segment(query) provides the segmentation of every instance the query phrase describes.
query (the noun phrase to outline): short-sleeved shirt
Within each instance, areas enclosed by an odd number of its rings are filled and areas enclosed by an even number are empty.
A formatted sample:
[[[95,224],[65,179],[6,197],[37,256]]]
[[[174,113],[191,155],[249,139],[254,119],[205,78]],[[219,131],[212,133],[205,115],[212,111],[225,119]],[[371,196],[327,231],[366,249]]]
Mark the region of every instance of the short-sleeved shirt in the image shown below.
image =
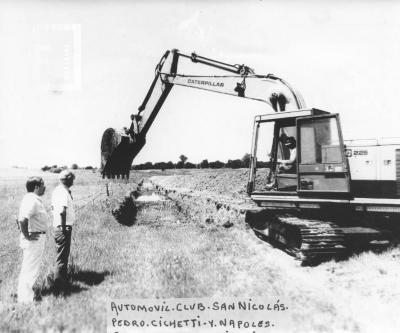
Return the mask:
[[[73,225],[75,220],[75,213],[74,209],[73,200],[69,190],[63,184],[59,184],[54,190],[52,194],[52,198],[53,220],[53,226],[56,227],[61,225],[61,214],[66,206],[66,225]]]
[[[28,192],[23,198],[20,207],[19,211],[18,220],[21,221],[28,218],[28,232],[46,232],[48,225],[49,221],[49,217],[41,199],[39,196],[32,192]]]
[[[292,161],[294,162],[292,163],[294,163],[297,157],[297,148],[294,148],[290,150],[290,155],[289,160]]]

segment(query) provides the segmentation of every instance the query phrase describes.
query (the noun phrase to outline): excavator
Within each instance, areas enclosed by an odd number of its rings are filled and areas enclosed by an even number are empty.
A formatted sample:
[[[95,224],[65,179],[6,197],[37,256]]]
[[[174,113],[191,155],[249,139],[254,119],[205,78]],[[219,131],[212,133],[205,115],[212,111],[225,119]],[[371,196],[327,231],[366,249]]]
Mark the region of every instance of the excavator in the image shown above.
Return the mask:
[[[323,256],[337,256],[347,253],[350,248],[360,248],[373,244],[387,244],[394,234],[386,229],[394,226],[400,215],[400,139],[392,139],[343,141],[339,115],[315,108],[307,108],[301,95],[284,80],[272,74],[262,75],[256,74],[252,68],[243,64],[229,64],[192,53],[187,55],[173,48],[165,52],[155,69],[155,76],[149,90],[132,121],[130,131],[110,128],[104,132],[101,144],[101,170],[103,178],[128,177],[133,160],[144,146],[149,129],[174,85],[200,89],[258,101],[266,103],[272,112],[254,117],[250,166],[247,192],[255,206],[246,212],[246,221],[260,238],[265,239],[295,256],[308,259]],[[181,67],[194,65],[203,67],[219,70],[219,75],[186,74],[181,71]],[[260,160],[268,158],[269,169],[260,168]],[[269,138],[268,144],[261,133],[265,128]],[[266,148],[269,154],[263,155]]]

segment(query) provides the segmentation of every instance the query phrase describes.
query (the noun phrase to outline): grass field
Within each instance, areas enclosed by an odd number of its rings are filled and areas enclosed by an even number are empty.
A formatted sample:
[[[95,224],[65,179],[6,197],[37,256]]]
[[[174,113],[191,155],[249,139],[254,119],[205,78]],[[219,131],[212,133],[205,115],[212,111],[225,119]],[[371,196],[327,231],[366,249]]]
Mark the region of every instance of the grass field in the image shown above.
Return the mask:
[[[44,201],[48,207],[51,190],[57,185],[57,175],[16,169],[11,172],[1,172],[0,177],[0,223],[2,230],[0,237],[0,331],[102,332],[106,330],[106,299],[111,298],[253,297],[260,296],[278,298],[289,305],[288,320],[292,322],[294,332],[398,332],[400,328],[400,283],[400,249],[394,248],[381,254],[364,253],[342,262],[328,262],[315,267],[303,267],[291,257],[261,241],[244,225],[235,225],[231,228],[224,228],[217,224],[205,224],[176,211],[139,212],[136,225],[129,227],[118,224],[110,213],[110,207],[139,181],[163,173],[159,172],[136,172],[129,183],[118,181],[109,181],[110,198],[106,197],[105,181],[100,179],[99,175],[88,171],[78,171],[75,185],[72,189],[78,210],[77,224],[74,228],[70,260],[73,283],[70,295],[56,296],[44,283],[54,266],[55,251],[52,236],[48,235],[44,264],[37,285],[43,296],[41,301],[29,306],[18,305],[14,297],[21,261],[21,251],[18,246],[18,233],[14,218],[25,190],[24,185],[28,174],[41,174],[47,186]],[[213,186],[209,184],[210,191],[218,195]],[[204,170],[197,177],[206,177]]]

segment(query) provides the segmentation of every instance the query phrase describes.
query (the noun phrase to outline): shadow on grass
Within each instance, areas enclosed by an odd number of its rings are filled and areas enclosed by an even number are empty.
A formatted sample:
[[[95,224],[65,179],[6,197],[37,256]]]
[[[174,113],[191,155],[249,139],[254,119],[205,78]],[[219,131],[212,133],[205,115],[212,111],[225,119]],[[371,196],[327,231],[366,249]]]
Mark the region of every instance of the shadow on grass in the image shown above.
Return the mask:
[[[69,280],[67,281],[60,279],[56,279],[53,273],[49,274],[42,284],[35,291],[37,301],[43,296],[53,295],[57,297],[61,296],[65,297],[87,290],[87,286],[91,286],[98,285],[104,281],[105,277],[111,274],[109,271],[98,272],[87,270],[81,270],[76,266],[69,266]],[[86,286],[81,285],[85,284]]]
[[[58,296],[66,297],[79,292],[87,290],[88,288],[80,286],[81,285],[71,282],[67,282],[60,280],[55,280],[53,273],[47,277],[43,283],[39,288],[35,290],[35,293],[37,300],[40,300],[42,296],[55,295],[53,296],[60,297]]]
[[[84,283],[89,286],[97,285],[104,281],[105,277],[111,274],[109,271],[99,272],[84,270],[83,271],[79,271],[71,273],[71,280],[74,281],[79,281]]]

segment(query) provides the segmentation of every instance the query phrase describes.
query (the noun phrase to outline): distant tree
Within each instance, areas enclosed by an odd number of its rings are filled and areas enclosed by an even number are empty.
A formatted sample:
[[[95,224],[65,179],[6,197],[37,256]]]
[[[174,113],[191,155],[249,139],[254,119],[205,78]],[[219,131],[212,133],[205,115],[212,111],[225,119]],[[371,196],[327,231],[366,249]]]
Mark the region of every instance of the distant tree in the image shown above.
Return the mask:
[[[247,153],[242,157],[242,159],[243,167],[248,168],[250,165],[250,161],[251,155]]]
[[[91,166],[87,166],[86,165],[85,170],[91,170],[94,168]]]
[[[209,163],[207,159],[204,159],[200,164],[200,168],[209,168]]]
[[[53,165],[54,166],[50,167],[54,169],[58,167],[57,165]]]
[[[147,162],[143,164],[133,165],[131,166],[131,170],[140,170],[153,169],[153,166],[151,162]]]
[[[179,160],[182,162],[183,166],[188,159],[188,157],[186,157],[186,156],[182,154],[182,155],[179,156]]]
[[[51,168],[51,170],[50,171],[57,174],[61,172],[63,169],[61,168]]]
[[[147,162],[143,164],[143,169],[145,170],[149,170],[154,168],[152,162]]]
[[[153,165],[154,169],[159,169],[163,171],[168,168],[168,164],[164,162],[158,162]]]
[[[188,162],[185,164],[185,168],[192,169],[196,168],[196,165],[190,162]]]
[[[174,163],[171,161],[170,161],[166,163],[167,169],[174,169],[175,167]]]
[[[75,170],[78,169],[78,165],[74,163],[74,164],[71,165],[71,169]]]
[[[226,165],[224,163],[218,160],[217,161],[211,162],[209,163],[209,167],[212,168],[222,168]]]
[[[46,165],[47,166],[44,166],[40,169],[43,171],[47,171],[51,169],[51,167]]]
[[[227,161],[226,167],[235,169],[243,167],[243,163],[242,160],[238,159],[234,159],[236,160],[228,160],[228,163]]]

